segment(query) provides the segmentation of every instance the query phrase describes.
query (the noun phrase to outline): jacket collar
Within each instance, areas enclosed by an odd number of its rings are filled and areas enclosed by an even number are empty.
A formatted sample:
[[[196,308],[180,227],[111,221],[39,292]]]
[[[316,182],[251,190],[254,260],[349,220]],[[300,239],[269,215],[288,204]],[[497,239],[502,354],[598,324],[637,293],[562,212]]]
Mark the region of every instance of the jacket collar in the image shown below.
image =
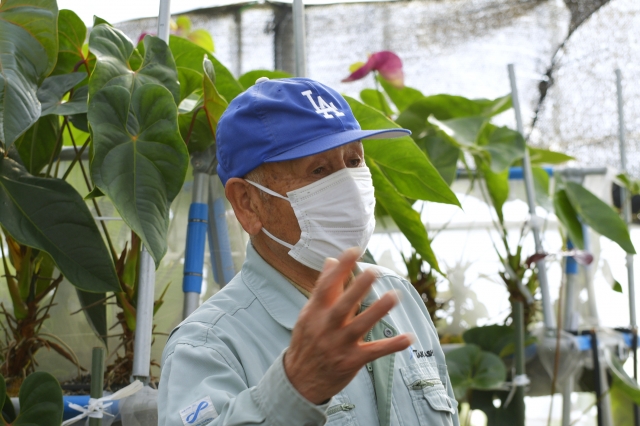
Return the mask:
[[[270,265],[258,254],[253,245],[249,241],[246,252],[246,257],[241,274],[244,283],[254,294],[273,319],[286,329],[292,330],[302,308],[307,301],[306,297],[299,291],[278,271]]]
[[[254,294],[273,319],[286,329],[292,330],[304,305],[309,300],[289,282],[283,275],[264,260],[249,241],[246,252],[246,258],[241,271],[242,280]],[[366,308],[375,302],[381,295],[375,285],[362,302],[362,306]],[[361,270],[372,265],[364,264],[359,264],[357,269]]]

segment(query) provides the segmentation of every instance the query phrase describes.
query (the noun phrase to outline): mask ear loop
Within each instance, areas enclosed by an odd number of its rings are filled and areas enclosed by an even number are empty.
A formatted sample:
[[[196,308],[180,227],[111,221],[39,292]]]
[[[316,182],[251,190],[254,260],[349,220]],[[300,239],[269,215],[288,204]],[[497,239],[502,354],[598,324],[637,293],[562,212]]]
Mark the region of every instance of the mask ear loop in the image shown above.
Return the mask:
[[[277,242],[287,248],[291,250],[294,248],[294,245],[292,245],[276,237],[268,231],[263,227],[262,226],[262,231],[269,237],[273,240]]]
[[[250,184],[266,193],[271,195],[285,200],[290,201],[288,198],[281,195],[276,192],[257,183],[244,179]],[[269,237],[273,240],[277,242],[287,248],[291,250],[295,247],[294,246],[276,237],[268,231],[263,227],[260,229]]]
[[[290,201],[287,197],[283,196],[276,192],[270,189],[252,181],[245,179],[245,181],[264,192],[276,197],[289,201]]]

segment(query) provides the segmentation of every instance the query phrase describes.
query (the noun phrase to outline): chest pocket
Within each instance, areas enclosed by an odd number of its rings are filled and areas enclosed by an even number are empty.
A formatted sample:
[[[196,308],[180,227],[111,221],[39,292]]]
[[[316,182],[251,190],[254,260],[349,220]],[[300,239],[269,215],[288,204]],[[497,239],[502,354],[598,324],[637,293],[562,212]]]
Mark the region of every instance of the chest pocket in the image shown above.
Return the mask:
[[[326,413],[328,418],[326,425],[329,426],[356,426],[358,425],[354,411],[355,405],[351,403],[347,395],[341,392],[332,398]]]
[[[411,397],[419,421],[419,425],[430,426],[453,426],[453,415],[457,409],[457,402],[451,399],[447,394],[436,364],[428,361],[423,362],[407,366],[400,369],[403,377],[404,382]]]

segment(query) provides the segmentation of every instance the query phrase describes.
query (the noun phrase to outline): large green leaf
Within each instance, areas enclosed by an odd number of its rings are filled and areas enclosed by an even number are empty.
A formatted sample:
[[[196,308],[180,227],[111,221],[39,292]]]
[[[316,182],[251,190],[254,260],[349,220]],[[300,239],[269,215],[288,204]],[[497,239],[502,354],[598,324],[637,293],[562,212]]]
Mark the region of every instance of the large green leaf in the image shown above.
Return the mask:
[[[15,141],[15,146],[25,167],[30,174],[37,175],[51,160],[57,156],[61,148],[61,144],[57,143],[60,130],[60,121],[58,116],[52,115],[48,115],[40,118],[22,135]]]
[[[182,102],[180,111],[178,118],[179,127],[181,135],[188,147],[189,153],[202,152],[208,147],[215,143],[215,141],[204,106],[204,96],[195,96],[194,104],[185,105],[191,99],[189,98]],[[191,109],[182,109],[187,105]]]
[[[46,78],[38,90],[37,95],[42,107],[41,116],[53,114],[58,115],[70,115],[87,113],[87,98],[75,98],[68,101],[64,99],[65,94],[75,86],[86,78],[87,73],[83,72],[76,72],[67,74],[51,76]]]
[[[204,76],[203,88],[204,92],[204,108],[211,132],[215,137],[217,129],[217,125],[223,113],[226,109],[228,105],[227,101],[220,95],[215,86],[216,76],[213,64],[209,59],[205,57],[203,62]]]
[[[377,203],[384,209],[397,225],[400,230],[409,241],[418,254],[436,270],[440,271],[437,259],[431,247],[430,241],[425,227],[421,220],[419,213],[413,209],[411,205],[395,188],[372,159],[371,160],[365,152],[365,160],[371,171],[373,184],[375,189],[375,195]]]
[[[0,153],[0,223],[13,238],[20,243],[49,253],[64,276],[75,286],[91,292],[119,291],[120,286],[112,260],[92,216],[85,203],[75,189],[62,180],[33,177],[18,163]]]
[[[3,0],[0,6],[0,142],[4,143],[6,149],[24,132],[36,122],[40,115],[41,108],[36,96],[37,87],[55,66],[58,51],[57,30],[57,5],[55,0]]]
[[[488,351],[501,357],[505,357],[513,354],[515,347],[515,332],[512,326],[494,325],[475,327],[468,330],[463,333],[463,338],[465,342],[477,345],[484,351]],[[529,346],[536,342],[536,338],[531,335],[527,335],[525,339],[525,346]]]
[[[474,153],[481,150],[477,144],[477,142],[485,126],[489,126],[486,118],[479,116],[457,118],[446,120],[439,120],[434,116],[430,116],[427,121],[440,130],[449,137],[451,142],[462,148],[470,151]]]
[[[441,94],[421,98],[413,103],[404,110],[396,120],[400,126],[410,129],[417,137],[421,137],[426,125],[428,117],[432,116],[439,121],[449,120],[466,117],[480,117],[487,119],[508,109],[511,107],[510,95],[492,100],[481,99],[477,100],[473,100],[458,96]],[[475,143],[475,138],[471,140]]]
[[[387,101],[383,93],[377,90],[368,88],[360,91],[360,97],[363,103],[385,114],[386,115],[390,115],[393,111]]]
[[[108,328],[106,312],[106,293],[91,293],[76,289],[78,297],[86,319],[88,323],[98,338],[102,340],[106,348],[107,344],[107,334]]]
[[[202,62],[204,57],[212,56],[207,51],[187,39],[175,36],[170,36],[169,46],[174,58],[176,64],[180,86],[180,99],[181,101],[188,97],[195,92],[202,92],[203,77]]]
[[[391,140],[385,139],[372,139],[363,141],[365,151],[370,163],[374,162],[400,194],[410,198],[456,205],[460,206],[458,199],[426,156],[409,137],[402,137]],[[345,97],[362,128],[368,130],[397,128],[398,126],[380,112],[349,97]]]
[[[89,98],[93,97],[99,90],[105,87],[115,86],[124,87],[130,92],[145,84],[158,84],[168,89],[172,94],[176,103],[180,101],[180,90],[176,65],[171,52],[165,42],[158,38],[149,35],[144,38],[144,58],[139,68],[131,66],[130,60],[139,55],[132,42],[120,31],[104,23],[95,27],[91,32],[89,42],[90,51],[97,57],[96,65],[89,83]]]
[[[379,76],[378,80],[381,84],[384,90],[400,112],[404,111],[408,107],[415,102],[424,97],[424,96],[419,90],[406,86],[400,89],[395,87],[385,79]]]
[[[205,56],[209,58],[212,62],[214,67],[216,78],[216,87],[219,93],[229,102],[246,89],[233,77],[232,73],[211,54],[201,47],[186,39],[174,35],[170,36],[169,46],[174,55],[177,65],[179,69],[195,71],[202,76],[202,61]],[[183,93],[184,98],[193,92]],[[190,77],[182,77],[194,79],[193,75]],[[192,82],[190,84],[194,85],[196,83]],[[181,78],[181,85],[183,81]]]
[[[57,75],[66,74],[77,71],[82,71],[90,75],[95,65],[95,56],[89,53],[85,43],[87,34],[87,28],[81,19],[73,11],[64,9],[58,13],[58,38],[59,46],[57,62],[55,68],[52,72],[52,75]]]
[[[534,166],[532,168],[532,173],[535,193],[536,205],[540,206],[549,211],[553,211],[553,203],[550,197],[550,179],[549,175],[546,170],[540,167]]]
[[[447,184],[451,185],[457,174],[457,166],[461,151],[457,146],[450,142],[449,138],[444,135],[439,131],[433,128],[433,131],[429,131],[427,135],[419,139],[415,139],[416,144],[426,153],[428,158]]]
[[[448,371],[452,386],[457,399],[462,399],[466,396],[469,389],[478,389],[485,390],[493,388],[503,383],[506,379],[506,368],[500,357],[490,352],[482,351],[480,347],[474,344],[466,344],[468,345],[450,351],[445,354]]]
[[[479,163],[479,167],[482,172],[489,195],[490,198],[497,215],[500,223],[504,223],[503,208],[503,204],[507,201],[509,193],[509,181],[508,183],[509,169],[505,170],[499,173],[495,173],[490,167],[483,163]]]
[[[476,327],[466,330],[463,334],[463,338],[466,343],[476,345],[484,351],[489,351],[499,356],[505,347],[514,341],[514,331],[513,327],[500,325],[490,325],[488,326]]]
[[[61,424],[64,408],[62,392],[60,385],[55,377],[48,373],[39,371],[31,374],[23,381],[19,394],[20,413],[12,424],[14,426],[51,426]]]
[[[489,123],[484,126],[478,138],[477,143],[490,156],[490,165],[493,172],[500,173],[508,169],[514,162],[523,158],[525,151],[525,143],[524,139],[520,133],[506,127],[498,127]]]
[[[244,87],[235,79],[230,71],[212,55],[208,56],[212,62],[215,70],[216,80],[216,87],[219,93],[224,97],[227,102],[231,102],[234,98],[244,91]]]
[[[291,74],[284,71],[278,70],[266,70],[261,69],[249,71],[238,78],[238,82],[242,85],[245,90],[254,85],[257,79],[262,77],[266,77],[270,79],[276,79],[289,78],[293,77]]]
[[[564,189],[557,189],[554,195],[553,203],[556,216],[565,229],[574,246],[580,249],[584,249],[584,241],[582,224],[580,222],[578,218],[578,214],[571,203]]]
[[[188,152],[178,130],[177,111],[172,94],[162,86],[154,84],[147,84],[136,87],[132,93],[120,86],[108,86],[91,97],[88,116],[92,127],[94,155],[91,164],[91,173],[95,185],[110,198],[128,226],[140,237],[154,259],[157,266],[166,252],[170,204],[181,189],[186,173],[188,162]]]
[[[617,213],[608,205],[582,186],[574,182],[566,182],[565,187],[566,193],[572,205],[582,220],[589,226],[597,232],[615,242],[624,250],[628,253],[635,254],[635,250],[630,238],[629,232],[627,226]]]
[[[530,159],[532,165],[539,164],[549,164],[551,165],[562,164],[575,159],[575,158],[570,156],[563,153],[558,152],[545,149],[538,148],[528,147]]]

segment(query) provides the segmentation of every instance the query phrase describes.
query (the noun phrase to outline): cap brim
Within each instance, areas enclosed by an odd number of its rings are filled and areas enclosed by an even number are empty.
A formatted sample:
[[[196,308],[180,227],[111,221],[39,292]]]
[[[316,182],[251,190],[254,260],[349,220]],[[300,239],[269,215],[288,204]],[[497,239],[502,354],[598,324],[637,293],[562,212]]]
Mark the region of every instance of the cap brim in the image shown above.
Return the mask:
[[[284,152],[265,159],[265,162],[277,162],[296,159],[321,153],[346,144],[360,140],[367,139],[383,139],[396,138],[411,135],[410,131],[406,129],[397,128],[395,129],[373,130],[349,130],[329,135],[304,143]]]

